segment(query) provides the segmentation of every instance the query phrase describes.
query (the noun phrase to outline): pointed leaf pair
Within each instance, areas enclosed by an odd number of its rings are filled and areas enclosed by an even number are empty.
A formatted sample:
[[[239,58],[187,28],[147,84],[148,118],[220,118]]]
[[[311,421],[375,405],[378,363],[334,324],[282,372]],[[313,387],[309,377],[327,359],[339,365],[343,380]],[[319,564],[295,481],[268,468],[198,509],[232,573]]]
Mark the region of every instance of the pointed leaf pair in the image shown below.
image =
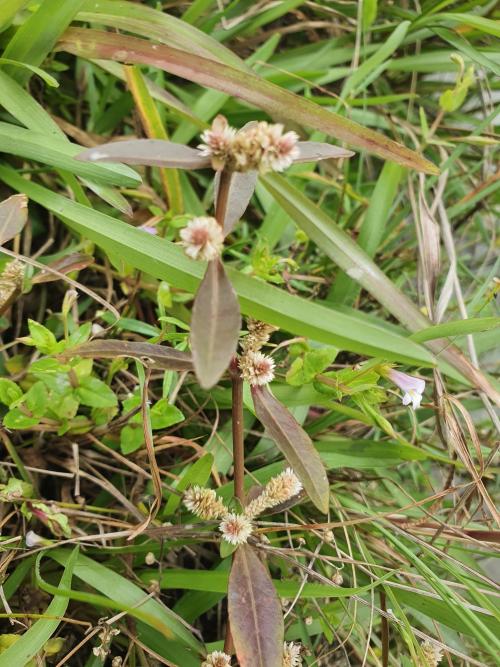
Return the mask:
[[[13,238],[22,231],[27,221],[28,211],[28,201],[26,196],[22,194],[12,196],[0,203],[0,246]]]
[[[239,306],[236,294],[226,274],[220,258],[208,263],[206,272],[195,298],[192,314],[191,327],[191,346],[194,366],[196,374],[201,386],[206,389],[215,385],[227,368],[236,351],[241,325],[241,318]]]
[[[81,161],[104,162],[121,162],[125,164],[166,167],[184,169],[198,169],[210,167],[210,157],[203,157],[200,150],[176,143],[158,139],[139,139],[135,140],[116,141],[83,151],[74,158]]]
[[[242,544],[236,551],[229,579],[228,600],[229,622],[238,660],[241,667],[277,667],[283,664],[284,623],[280,602],[268,571],[251,546]]]
[[[277,400],[266,386],[252,386],[252,396],[257,416],[266,429],[268,434],[276,444],[291,466],[302,483],[306,492],[312,501],[320,511],[327,513],[329,505],[329,487],[327,475],[318,453],[309,437],[285,406]]]

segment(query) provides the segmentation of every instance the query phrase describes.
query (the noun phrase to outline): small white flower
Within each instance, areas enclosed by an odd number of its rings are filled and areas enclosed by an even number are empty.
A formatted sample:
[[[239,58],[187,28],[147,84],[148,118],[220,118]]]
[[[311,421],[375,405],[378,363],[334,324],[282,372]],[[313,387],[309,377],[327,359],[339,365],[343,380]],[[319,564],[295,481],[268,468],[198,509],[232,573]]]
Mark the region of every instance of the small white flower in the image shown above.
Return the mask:
[[[284,648],[283,667],[300,667],[302,664],[301,649],[301,645],[293,642],[284,642]]]
[[[252,385],[264,385],[270,383],[274,378],[275,361],[270,357],[260,352],[254,352],[250,351],[239,359],[239,365],[243,379],[247,381]]]
[[[194,217],[180,233],[181,242],[185,249],[186,254],[193,259],[200,259],[210,261],[218,257],[222,251],[224,240],[223,230],[214,218],[210,217]]]
[[[402,402],[405,406],[411,403],[414,409],[419,409],[425,387],[425,382],[424,380],[390,368],[386,376],[404,392]]]
[[[201,136],[202,142],[198,147],[204,157],[210,157],[212,161],[212,165],[215,170],[219,170],[223,168],[226,161],[230,156],[236,134],[236,130],[228,125],[226,118],[219,114],[213,121],[211,128],[204,131]]]
[[[32,548],[43,545],[46,541],[40,536],[31,530],[26,533],[25,538],[25,543],[28,548]]]
[[[238,545],[246,543],[253,530],[252,524],[249,518],[245,514],[229,513],[224,517],[219,526],[219,529],[224,539],[228,542],[234,545]]]
[[[205,660],[201,663],[201,667],[230,667],[231,663],[231,657],[223,652],[221,651],[214,651],[206,656]]]
[[[297,144],[299,139],[298,135],[293,131],[287,132],[283,134],[283,124],[275,124],[267,126],[267,137],[265,133],[263,137],[264,150],[261,162],[261,171],[274,171],[281,172],[288,168],[300,154]]]

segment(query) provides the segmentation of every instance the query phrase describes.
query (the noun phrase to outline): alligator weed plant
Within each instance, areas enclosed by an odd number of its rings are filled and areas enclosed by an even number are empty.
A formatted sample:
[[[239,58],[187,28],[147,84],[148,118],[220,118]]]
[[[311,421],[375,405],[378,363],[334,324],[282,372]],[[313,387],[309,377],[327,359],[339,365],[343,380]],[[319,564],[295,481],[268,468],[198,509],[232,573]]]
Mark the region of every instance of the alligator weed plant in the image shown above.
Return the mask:
[[[389,3],[133,2],[118,0],[10,0],[0,5],[0,616],[0,667],[157,667],[279,667],[322,666],[423,667],[500,664],[500,624],[494,560],[499,531],[494,482],[499,395],[495,374],[498,335],[495,194],[494,74],[498,74],[493,3],[473,2],[458,8],[434,1],[397,7]]]

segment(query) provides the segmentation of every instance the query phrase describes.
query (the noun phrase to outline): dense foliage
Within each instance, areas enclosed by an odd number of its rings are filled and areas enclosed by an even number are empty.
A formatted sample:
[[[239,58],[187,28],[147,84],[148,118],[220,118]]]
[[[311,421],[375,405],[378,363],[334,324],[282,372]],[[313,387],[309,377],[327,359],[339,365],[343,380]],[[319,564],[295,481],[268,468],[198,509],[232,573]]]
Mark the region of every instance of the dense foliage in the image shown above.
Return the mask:
[[[0,667],[59,666],[296,667],[300,665],[420,666],[500,664],[500,624],[495,559],[500,532],[495,502],[496,440],[500,431],[498,371],[498,135],[494,132],[500,66],[498,9],[490,2],[264,1],[3,0],[0,4],[0,640]]]

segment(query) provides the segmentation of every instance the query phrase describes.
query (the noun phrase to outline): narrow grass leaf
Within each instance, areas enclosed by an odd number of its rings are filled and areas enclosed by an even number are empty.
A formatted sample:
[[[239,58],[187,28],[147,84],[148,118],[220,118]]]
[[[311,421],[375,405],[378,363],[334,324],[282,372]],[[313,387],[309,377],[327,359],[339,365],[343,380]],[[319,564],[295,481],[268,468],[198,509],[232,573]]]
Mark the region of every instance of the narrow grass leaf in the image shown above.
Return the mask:
[[[34,658],[38,652],[42,650],[44,645],[53,635],[61,622],[60,617],[64,616],[69,602],[67,597],[57,595],[57,590],[69,588],[71,582],[74,568],[79,549],[75,548],[68,556],[60,582],[55,594],[45,613],[47,618],[38,620],[22,635],[18,641],[0,654],[0,667],[9,667],[25,665]]]
[[[202,388],[209,388],[216,384],[228,366],[236,351],[241,325],[241,317],[237,297],[221,261],[217,259],[208,263],[207,270],[195,297],[192,314],[190,340],[195,371]]]
[[[434,363],[429,351],[381,325],[375,324],[373,318],[364,317],[358,312],[355,317],[293,295],[266,283],[229,268],[227,272],[238,295],[242,312],[255,318],[272,324],[297,335],[309,337],[320,342],[364,355],[381,356],[389,360],[429,366]],[[121,257],[124,261],[147,274],[157,277],[188,291],[195,292],[203,276],[204,264],[190,260],[176,244],[157,238],[107,215],[72,201],[24,178],[8,167],[0,166],[0,176],[6,184],[27,195],[33,200],[50,210],[76,232],[83,234],[113,255]],[[424,317],[424,324],[418,328],[425,328],[427,322]]]
[[[241,545],[235,554],[229,578],[228,593],[228,606],[230,627],[239,663],[243,667],[276,667],[282,664],[283,658],[284,626],[281,604],[267,569],[250,545]]]
[[[286,407],[275,398],[266,386],[254,386],[251,391],[257,416],[265,428],[268,434],[276,444],[287,460],[302,483],[311,500],[322,512],[327,513],[329,506],[329,484],[325,468],[310,438]]]
[[[381,157],[421,171],[435,174],[440,172],[436,166],[418,154],[394,141],[337,114],[326,110],[304,98],[271,83],[249,72],[243,75],[239,69],[165,46],[151,43],[141,39],[86,29],[72,28],[66,32],[59,44],[59,48],[84,58],[99,58],[145,64],[157,67],[194,82],[226,93],[242,99],[266,111],[272,116],[277,116],[315,128],[361,149],[365,149]]]
[[[60,355],[60,358],[71,358],[76,355],[85,358],[110,358],[127,357],[136,359],[142,362],[147,366],[155,369],[179,371],[187,371],[192,370],[192,363],[191,356],[185,352],[157,344],[108,339],[104,340],[97,339],[71,349]]]
[[[500,318],[496,317],[486,317],[484,318],[475,318],[460,320],[456,320],[432,326],[411,335],[410,338],[417,342],[425,342],[431,340],[465,335],[493,329],[500,327]]]

